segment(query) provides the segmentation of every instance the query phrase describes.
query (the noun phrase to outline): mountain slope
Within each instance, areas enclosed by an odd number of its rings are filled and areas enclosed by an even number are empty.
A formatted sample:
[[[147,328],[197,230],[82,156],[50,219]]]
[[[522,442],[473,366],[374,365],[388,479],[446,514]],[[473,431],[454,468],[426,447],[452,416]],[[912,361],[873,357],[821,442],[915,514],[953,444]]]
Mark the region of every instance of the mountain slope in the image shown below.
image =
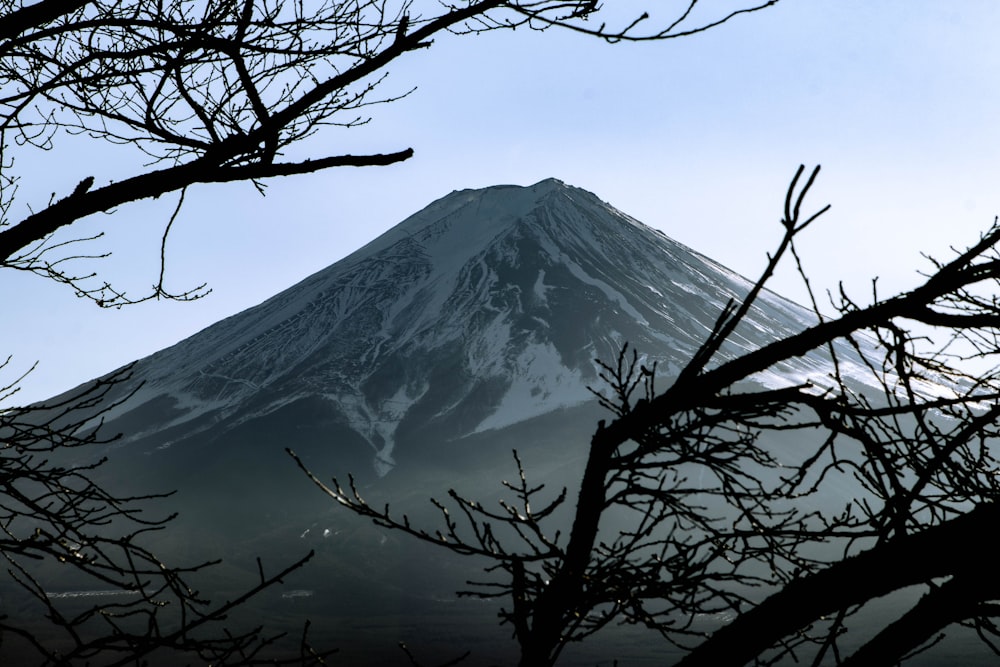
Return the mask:
[[[587,192],[550,179],[528,187],[504,186],[455,192],[435,202],[348,257],[257,306],[221,322],[176,345],[137,362],[133,377],[143,387],[111,414],[129,444],[162,449],[201,432],[223,433],[305,400],[313,412],[355,434],[368,447],[372,465],[380,476],[392,468],[398,448],[427,437],[446,440],[505,426],[589,400],[586,385],[595,381],[593,358],[612,359],[624,341],[658,361],[665,375],[675,373],[704,339],[726,301],[746,294],[749,281],[622,213]],[[803,327],[812,317],[805,309],[766,292],[729,347],[753,348]],[[822,372],[821,362],[805,361],[789,377]]]

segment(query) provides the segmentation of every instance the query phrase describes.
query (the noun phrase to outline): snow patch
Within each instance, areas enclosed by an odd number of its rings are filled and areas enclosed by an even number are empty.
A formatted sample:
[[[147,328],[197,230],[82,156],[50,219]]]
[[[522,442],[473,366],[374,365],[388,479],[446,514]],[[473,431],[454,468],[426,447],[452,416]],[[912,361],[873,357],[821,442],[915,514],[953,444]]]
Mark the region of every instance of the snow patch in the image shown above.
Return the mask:
[[[357,387],[350,393],[331,395],[326,395],[327,399],[338,405],[347,416],[352,429],[363,436],[375,452],[373,465],[378,476],[383,477],[391,471],[395,465],[393,454],[395,443],[395,433],[400,422],[413,405],[425,394],[429,387],[426,383],[418,388],[401,385],[391,397],[379,401],[377,405],[372,405]]]
[[[474,377],[490,377],[503,371],[505,354],[510,345],[511,339],[511,325],[508,312],[501,312],[496,315],[470,344],[466,360],[466,366],[470,374]]]
[[[592,398],[585,386],[585,381],[579,372],[565,367],[557,350],[551,343],[535,343],[527,345],[513,361],[510,371],[512,379],[509,389],[494,412],[477,426],[475,433],[503,427],[562,408],[578,405]]]
[[[533,288],[533,292],[539,304],[543,305],[547,305],[547,292],[555,288],[546,285],[544,281],[545,277],[545,270],[541,269],[535,282]]]

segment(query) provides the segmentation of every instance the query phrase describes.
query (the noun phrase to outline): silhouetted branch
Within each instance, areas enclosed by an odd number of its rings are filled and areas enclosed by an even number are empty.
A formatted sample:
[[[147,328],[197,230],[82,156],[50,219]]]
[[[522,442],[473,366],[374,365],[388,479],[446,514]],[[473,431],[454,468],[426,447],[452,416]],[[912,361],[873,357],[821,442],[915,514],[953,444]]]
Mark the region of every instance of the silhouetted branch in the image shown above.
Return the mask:
[[[187,583],[189,577],[217,565],[217,560],[179,567],[167,565],[142,544],[149,534],[164,530],[176,515],[150,516],[144,506],[148,501],[168,498],[171,494],[118,495],[94,481],[93,475],[107,459],[87,460],[94,450],[117,440],[99,435],[103,418],[139,389],[111,401],[111,391],[130,378],[127,367],[63,397],[38,406],[0,410],[0,554],[6,562],[8,576],[26,600],[33,600],[49,623],[43,636],[18,616],[0,616],[0,632],[5,648],[18,647],[21,661],[32,659],[39,665],[86,664],[97,659],[103,665],[133,665],[150,654],[184,656],[222,665],[320,665],[332,651],[315,651],[304,638],[302,654],[291,658],[267,654],[280,636],[268,636],[261,627],[235,632],[225,626],[228,615],[311,560],[311,553],[270,576],[259,566],[260,580],[238,596],[215,605]],[[83,589],[105,588],[112,601],[93,604],[71,614],[66,611],[75,598],[55,593],[45,583],[44,573],[55,564]]]
[[[755,5],[687,29],[696,0],[664,29],[641,35],[637,31],[649,17],[627,18],[621,28],[595,30],[585,23],[603,11],[593,0],[467,0],[454,4],[365,0],[351,4],[322,0],[305,6],[291,2],[234,2],[210,0],[195,10],[183,2],[41,2],[0,15],[0,78],[6,83],[0,95],[0,152],[11,146],[51,150],[66,132],[139,149],[151,158],[150,169],[111,183],[97,174],[83,174],[75,187],[26,215],[15,215],[12,206],[17,180],[11,158],[0,159],[0,208],[5,213],[0,234],[0,262],[55,278],[105,306],[173,296],[158,283],[151,294],[134,298],[103,284],[89,288],[90,272],[75,275],[58,267],[63,259],[40,260],[61,244],[50,240],[51,235],[85,217],[204,183],[262,180],[346,166],[383,166],[411,158],[412,149],[366,155],[308,155],[295,159],[280,159],[324,128],[363,126],[368,106],[397,101],[409,93],[377,95],[388,68],[407,54],[429,47],[437,36],[452,33],[561,26],[610,41],[670,39],[704,30],[774,4],[776,0]],[[184,300],[204,293],[198,288],[175,295]]]
[[[543,487],[532,487],[518,458],[519,483],[504,483],[519,501],[493,513],[451,491],[451,502],[461,510],[457,519],[438,501],[443,529],[430,532],[368,506],[351,482],[350,492],[312,480],[352,512],[458,553],[488,558],[487,572],[505,574],[463,594],[511,598],[500,618],[512,624],[524,665],[554,665],[566,643],[586,638],[612,623],[642,624],[691,654],[681,664],[771,664],[804,652],[818,663],[833,653],[843,663],[848,620],[876,597],[913,586],[930,586],[927,597],[853,653],[856,663],[891,662],[928,647],[950,623],[972,623],[988,642],[1000,590],[988,552],[972,544],[996,521],[1000,470],[995,443],[1000,435],[1000,377],[996,371],[964,370],[947,350],[957,340],[974,344],[972,359],[999,355],[1000,302],[979,296],[1000,288],[999,228],[995,224],[977,243],[935,269],[918,288],[861,306],[842,293],[836,316],[820,315],[791,335],[737,355],[723,347],[748,315],[794,238],[828,208],[805,217],[804,204],[819,168],[799,187],[804,168],[800,167],[787,190],[782,221],[783,235],[762,274],[742,298],[729,300],[693,359],[662,393],[655,392],[652,372],[626,344],[613,363],[597,362],[605,390],[590,389],[615,418],[594,432],[568,539],[547,539],[544,523],[551,507],[532,513],[528,500]],[[783,366],[805,356],[829,369],[785,387],[759,388],[757,376],[781,377]],[[914,322],[940,329],[948,343],[934,349],[928,336],[911,333]],[[707,638],[698,620],[722,613],[735,618]],[[612,535],[601,535],[601,521],[611,510],[625,524]],[[796,437],[799,447],[782,450],[769,441],[777,432]],[[850,490],[831,505],[829,488]],[[801,277],[808,282],[799,257],[794,255]]]

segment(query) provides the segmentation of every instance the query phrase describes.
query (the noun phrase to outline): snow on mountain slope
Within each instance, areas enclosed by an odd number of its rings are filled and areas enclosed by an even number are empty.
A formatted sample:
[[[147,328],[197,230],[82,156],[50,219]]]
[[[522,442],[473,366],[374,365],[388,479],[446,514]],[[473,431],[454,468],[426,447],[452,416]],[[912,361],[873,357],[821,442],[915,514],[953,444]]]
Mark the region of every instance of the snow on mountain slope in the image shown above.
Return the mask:
[[[344,259],[253,308],[218,323],[184,341],[138,362],[133,377],[145,385],[111,414],[128,423],[126,443],[159,434],[159,448],[207,430],[228,430],[307,398],[321,398],[332,419],[356,432],[370,445],[378,474],[391,470],[397,444],[433,428],[438,439],[498,428],[590,399],[586,385],[595,381],[594,358],[612,359],[624,341],[658,361],[665,374],[675,373],[703,340],[728,298],[739,298],[751,288],[749,281],[622,213],[587,192],[550,179],[529,187],[505,186],[455,192],[435,202]],[[811,313],[773,294],[765,293],[724,354],[752,348],[807,326]],[[802,378],[826,373],[821,361],[805,360],[788,374]]]

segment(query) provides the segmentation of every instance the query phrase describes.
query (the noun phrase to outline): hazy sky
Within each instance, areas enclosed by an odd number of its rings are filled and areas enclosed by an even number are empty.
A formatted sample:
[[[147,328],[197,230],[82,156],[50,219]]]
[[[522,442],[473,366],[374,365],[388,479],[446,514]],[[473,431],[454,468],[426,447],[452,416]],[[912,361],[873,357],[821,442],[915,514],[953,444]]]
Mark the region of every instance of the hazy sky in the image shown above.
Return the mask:
[[[509,183],[528,185],[551,176],[591,191],[618,208],[745,275],[755,275],[781,234],[778,223],[786,184],[800,163],[824,166],[810,206],[834,205],[799,244],[815,285],[827,289],[843,278],[850,292],[863,300],[875,275],[882,290],[911,285],[927,263],[920,252],[947,258],[950,246],[966,246],[990,225],[1000,208],[1000,3],[984,0],[783,0],[777,6],[694,37],[663,43],[609,45],[566,32],[518,32],[442,39],[392,69],[382,91],[388,94],[418,89],[403,101],[371,109],[373,120],[367,127],[326,134],[315,152],[389,152],[412,146],[416,157],[395,167],[330,171],[271,182],[263,199],[250,184],[192,187],[169,242],[168,287],[178,290],[208,281],[214,292],[195,304],[154,303],[107,312],[74,297],[70,291],[33,276],[0,274],[6,298],[0,350],[15,357],[0,379],[11,380],[37,360],[40,366],[23,384],[18,403],[47,397],[181,340],[214,322],[251,306],[343,257],[431,201],[453,190]],[[77,232],[108,232],[93,250],[111,250],[115,256],[90,267],[137,294],[157,279],[159,234],[177,200],[175,196],[92,219]],[[117,158],[95,160],[86,141],[74,140],[48,155],[18,155],[24,198],[43,204],[51,191],[67,192],[87,174],[104,181],[124,173]],[[772,286],[798,300],[803,296],[793,273],[786,270]]]

